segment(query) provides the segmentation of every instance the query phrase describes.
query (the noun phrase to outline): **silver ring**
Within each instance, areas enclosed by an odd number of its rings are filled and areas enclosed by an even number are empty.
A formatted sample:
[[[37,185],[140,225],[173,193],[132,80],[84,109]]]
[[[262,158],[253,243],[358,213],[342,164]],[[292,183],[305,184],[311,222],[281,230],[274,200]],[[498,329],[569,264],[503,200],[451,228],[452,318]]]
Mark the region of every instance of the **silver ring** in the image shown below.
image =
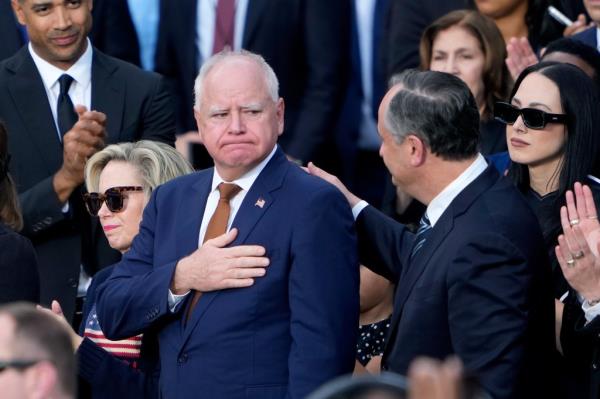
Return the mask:
[[[588,219],[593,219],[591,220],[598,219],[598,216],[588,216]]]
[[[574,259],[575,260],[580,259],[584,257],[584,252],[580,250],[573,254],[572,255]]]
[[[570,259],[566,261],[567,267],[571,268],[572,267],[573,267],[576,261],[575,260],[575,259],[570,258],[572,259]]]
[[[569,220],[571,221],[569,222],[571,226],[575,226],[575,225],[579,224],[580,220],[576,218],[576,219]]]

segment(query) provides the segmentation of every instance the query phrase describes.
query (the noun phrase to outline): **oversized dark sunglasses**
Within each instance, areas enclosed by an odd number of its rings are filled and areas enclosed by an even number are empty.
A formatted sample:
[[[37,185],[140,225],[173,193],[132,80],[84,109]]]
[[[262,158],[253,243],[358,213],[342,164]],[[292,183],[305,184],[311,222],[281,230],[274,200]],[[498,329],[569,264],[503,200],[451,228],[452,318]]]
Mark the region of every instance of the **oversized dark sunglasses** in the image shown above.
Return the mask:
[[[568,123],[568,115],[562,114],[552,114],[538,109],[530,108],[518,108],[511,104],[504,102],[496,102],[494,108],[494,115],[497,120],[510,125],[514,124],[520,114],[525,125],[525,126],[531,129],[542,129],[549,123]]]
[[[106,190],[104,194],[92,192],[93,193],[84,193],[83,196],[84,202],[89,213],[93,216],[97,216],[100,209],[103,203],[106,203],[108,209],[112,212],[119,212],[123,210],[124,206],[124,200],[128,196],[124,193],[133,191],[135,192],[145,190],[140,186],[120,186],[118,187],[113,187]]]
[[[19,360],[1,361],[0,359],[0,373],[10,368],[13,368],[19,370],[24,370],[28,368],[33,366],[41,361],[42,360]]]

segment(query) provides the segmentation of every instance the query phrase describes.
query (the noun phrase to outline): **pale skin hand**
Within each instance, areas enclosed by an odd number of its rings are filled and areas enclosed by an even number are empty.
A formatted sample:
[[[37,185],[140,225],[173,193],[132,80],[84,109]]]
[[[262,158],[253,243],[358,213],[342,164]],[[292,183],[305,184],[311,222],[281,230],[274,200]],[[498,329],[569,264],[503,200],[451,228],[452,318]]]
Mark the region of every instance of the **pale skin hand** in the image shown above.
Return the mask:
[[[408,375],[410,386],[409,399],[457,399],[462,397],[462,363],[456,358],[452,358],[442,363],[432,359],[422,358],[418,358],[410,364]]]
[[[572,25],[565,28],[563,32],[563,37],[569,37],[581,32],[589,28],[594,25],[593,22],[587,24],[586,18],[584,14],[580,14],[577,19],[573,23]]]
[[[310,161],[305,169],[312,175],[319,177],[324,180],[332,184],[339,189],[341,193],[345,196],[351,208],[352,208],[361,201],[361,199],[349,191],[343,183],[334,175],[330,174],[314,165],[315,164]]]
[[[106,123],[106,115],[100,112],[94,111],[89,111],[83,106],[79,105],[75,107],[78,116],[78,120],[70,131],[66,133],[63,138],[63,162],[61,167],[56,173],[53,178],[53,187],[61,203],[65,203],[76,187],[83,183],[84,179],[84,169],[88,158],[104,147],[104,141],[106,137],[105,125]]]
[[[514,81],[518,77],[523,70],[529,66],[535,64],[539,61],[528,40],[526,37],[518,38],[513,37],[509,41],[506,48],[507,52],[507,57],[505,62]]]
[[[178,152],[187,160],[191,163],[191,144],[203,144],[202,139],[198,132],[199,131],[188,131],[188,132],[178,135],[176,139],[175,146]]]
[[[600,299],[600,259],[598,255],[600,248],[600,225],[597,219],[597,215],[591,191],[589,187],[576,183],[575,188],[575,202],[572,191],[567,193],[567,206],[561,207],[561,223],[563,230],[563,235],[559,236],[558,241],[559,245],[554,249],[564,275],[569,284],[580,294],[589,301]],[[575,220],[579,220],[578,224],[571,224]]]
[[[68,333],[70,337],[73,347],[74,351],[77,351],[83,340],[83,338],[76,333],[70,325],[66,319],[64,315],[61,307],[58,301],[54,300],[53,299],[50,310],[39,305],[37,305],[37,309],[41,311],[51,315],[63,325]]]
[[[248,287],[254,283],[254,279],[265,275],[269,260],[265,255],[265,248],[257,245],[244,245],[225,248],[229,243],[233,242],[238,232],[235,228],[222,235],[207,241],[199,248],[191,254],[178,262],[171,284],[171,291],[176,295],[181,295],[193,290],[201,292],[208,292],[222,289]]]

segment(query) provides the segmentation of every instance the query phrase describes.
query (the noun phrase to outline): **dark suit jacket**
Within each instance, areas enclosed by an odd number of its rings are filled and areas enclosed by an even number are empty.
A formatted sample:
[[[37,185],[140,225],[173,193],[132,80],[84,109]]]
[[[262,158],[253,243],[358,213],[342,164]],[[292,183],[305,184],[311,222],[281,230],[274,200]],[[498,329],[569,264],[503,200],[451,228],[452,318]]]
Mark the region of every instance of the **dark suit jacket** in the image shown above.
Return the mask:
[[[39,302],[39,278],[37,261],[34,249],[30,241],[26,238],[13,231],[0,222],[0,303],[5,303],[17,301],[28,301],[34,303]]]
[[[411,264],[408,260],[415,236],[401,225],[387,218],[370,206],[362,211],[357,220],[360,262],[398,283],[389,338],[382,360],[383,369],[405,374],[411,361],[419,355],[442,359],[452,354],[458,355],[464,363],[466,370],[479,378],[483,387],[494,398],[549,397],[544,390],[551,390],[553,380],[549,368],[554,342],[553,298],[550,271],[540,230],[536,219],[515,187],[505,178],[500,179],[492,165],[455,198],[435,225],[426,242]]]
[[[18,28],[17,22],[11,6],[11,0],[0,0],[0,36],[2,39],[0,42],[0,61],[1,61],[15,54],[18,50],[24,44]]]
[[[93,20],[92,29],[89,36],[94,46],[106,54],[134,64],[138,66],[141,66],[139,44],[136,31],[129,10],[127,0],[94,0],[92,12]]]
[[[169,398],[197,398],[199,393],[208,398],[303,398],[324,382],[353,370],[358,321],[358,268],[352,217],[347,202],[334,187],[309,175],[288,161],[279,149],[249,190],[233,222],[239,233],[233,245],[258,244],[266,248],[270,263],[265,276],[257,279],[252,287],[203,293],[187,325],[183,321],[188,306],[181,304],[173,315],[168,308],[168,291],[177,261],[197,249],[202,209],[210,190],[213,173],[211,169],[171,181],[155,190],[145,210],[139,234],[109,280],[99,287],[98,315],[105,334],[112,339],[133,335],[159,323],[165,325],[159,334],[161,369],[161,394]],[[261,199],[265,202],[261,207],[257,202]]]
[[[282,146],[286,153],[304,161],[313,160],[332,130],[341,99],[346,65],[349,34],[349,2],[345,0],[249,0],[247,16],[243,38],[243,48],[262,55],[275,71],[280,83],[280,95],[286,101],[285,132],[281,139]],[[168,78],[176,95],[178,132],[197,130],[193,114],[193,92],[194,80],[198,72],[198,50],[195,45],[197,0],[181,0],[177,2],[162,0],[161,5],[161,16],[155,70]]]
[[[101,231],[90,224],[90,217],[83,210],[80,190],[75,190],[70,199],[71,212],[64,213],[52,186],[52,178],[62,163],[62,149],[42,81],[28,50],[25,46],[14,56],[0,63],[0,92],[4,93],[0,98],[0,118],[6,122],[9,136],[9,151],[12,155],[11,170],[19,192],[25,223],[24,234],[30,237],[38,254],[41,282],[41,302],[48,305],[54,298],[59,300],[68,319],[73,314],[80,266],[82,262],[90,275],[102,267],[115,262],[119,259],[117,252],[110,249]],[[105,55],[95,49],[92,66],[92,108],[107,114],[107,143],[113,143],[146,139],[153,139],[172,144],[174,140],[174,123],[169,94],[158,75],[143,71],[132,65]],[[82,233],[86,229],[94,229],[87,237],[91,237],[91,242],[85,243],[85,250],[82,254]]]
[[[146,399],[158,398],[158,351],[156,335],[151,331],[146,331],[143,337],[141,352],[137,370],[95,344],[92,340],[85,338],[77,351],[79,381],[78,386],[80,398],[107,399],[119,398]],[[79,334],[83,337],[85,330],[85,323],[97,299],[97,287],[106,281],[114,271],[114,265],[100,270],[94,277],[87,293]]]
[[[594,48],[597,48],[598,43],[597,42],[597,26],[596,28],[595,26],[588,29],[573,36],[573,39],[577,40],[581,42]]]
[[[563,358],[564,366],[560,371],[566,373],[569,379],[565,379],[569,384],[564,387],[567,397],[586,399],[596,399],[600,397],[600,317],[596,317],[588,323],[577,297],[577,293],[571,289],[565,301],[560,337],[564,356]]]

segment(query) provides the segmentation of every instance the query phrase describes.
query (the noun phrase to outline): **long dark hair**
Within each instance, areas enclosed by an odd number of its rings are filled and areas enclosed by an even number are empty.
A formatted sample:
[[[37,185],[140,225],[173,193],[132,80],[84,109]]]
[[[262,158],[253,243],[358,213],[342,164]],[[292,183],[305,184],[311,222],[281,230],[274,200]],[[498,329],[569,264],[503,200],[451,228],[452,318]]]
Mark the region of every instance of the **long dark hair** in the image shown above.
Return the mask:
[[[17,194],[13,180],[9,172],[8,135],[4,123],[0,120],[0,221],[16,231],[22,230],[23,223]]]
[[[512,99],[526,76],[532,73],[539,73],[554,82],[559,89],[561,105],[564,113],[570,118],[566,124],[567,137],[564,149],[563,158],[556,173],[558,180],[557,200],[554,204],[552,214],[556,216],[549,220],[540,221],[546,241],[553,240],[560,231],[560,221],[559,214],[560,208],[565,202],[565,194],[567,190],[571,189],[576,181],[585,181],[589,174],[597,174],[599,169],[600,151],[600,114],[597,108],[600,101],[596,87],[592,79],[576,66],[564,63],[542,62],[524,69],[516,81],[510,99]],[[512,162],[508,174],[522,192],[527,192],[530,188],[529,171],[527,165]]]

